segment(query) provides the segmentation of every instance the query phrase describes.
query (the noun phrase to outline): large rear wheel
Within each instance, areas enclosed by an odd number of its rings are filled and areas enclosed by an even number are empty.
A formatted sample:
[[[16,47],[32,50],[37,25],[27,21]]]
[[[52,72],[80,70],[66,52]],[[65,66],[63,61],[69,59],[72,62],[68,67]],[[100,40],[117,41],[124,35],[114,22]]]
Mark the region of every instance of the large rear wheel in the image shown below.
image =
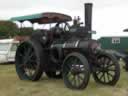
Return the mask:
[[[20,79],[25,80],[30,80],[34,81],[39,80],[41,76],[43,71],[42,66],[43,68],[42,64],[44,64],[44,62],[45,58],[43,50],[40,45],[41,44],[36,43],[38,42],[31,41],[27,41],[25,42],[24,42],[20,45],[19,46],[17,50],[15,59],[16,63],[15,66],[16,64],[16,71]]]
[[[87,87],[89,81],[90,75],[90,70],[88,62],[86,58],[82,54],[78,53],[74,52],[76,53],[72,53],[68,55],[64,61],[62,69],[63,71],[62,70],[63,74],[63,79],[65,84],[68,88],[75,89],[83,89]]]

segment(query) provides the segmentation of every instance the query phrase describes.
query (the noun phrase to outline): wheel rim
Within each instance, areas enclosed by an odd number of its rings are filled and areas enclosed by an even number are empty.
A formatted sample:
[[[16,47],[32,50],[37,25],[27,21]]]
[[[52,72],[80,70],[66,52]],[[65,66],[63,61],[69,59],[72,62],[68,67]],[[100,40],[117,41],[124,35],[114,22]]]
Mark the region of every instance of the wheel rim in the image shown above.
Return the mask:
[[[22,43],[24,44],[20,47],[19,48],[17,53],[18,55],[17,54],[18,59],[16,59],[16,63],[18,61],[17,67],[20,69],[21,74],[25,77],[27,76],[27,78],[32,79],[36,71],[38,61],[37,63],[37,59],[35,51],[31,44],[27,43]]]
[[[116,79],[116,75],[117,69],[116,71],[117,68],[116,63],[113,59],[112,61],[112,58],[109,57],[104,55],[105,56],[100,56],[98,59],[97,66],[95,72],[96,80],[97,78],[98,82],[105,84],[110,84]]]
[[[71,86],[73,88],[77,88],[81,87],[86,78],[85,75],[86,77],[85,71],[86,71],[84,67],[85,67],[83,63],[81,62],[79,58],[73,56],[71,57],[65,62],[64,71],[65,69],[64,73],[64,77],[66,78],[63,78],[67,80],[66,81],[67,85]]]

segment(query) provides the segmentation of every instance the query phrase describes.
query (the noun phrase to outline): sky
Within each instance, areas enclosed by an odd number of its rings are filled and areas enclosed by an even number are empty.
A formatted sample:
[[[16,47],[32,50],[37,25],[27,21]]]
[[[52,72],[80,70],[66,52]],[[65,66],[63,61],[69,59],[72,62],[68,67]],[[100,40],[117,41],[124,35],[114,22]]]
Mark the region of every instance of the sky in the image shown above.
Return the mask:
[[[128,34],[127,32],[123,32],[123,29],[128,28],[128,0],[0,0],[0,19],[3,20],[7,20],[11,18],[11,17],[27,15],[32,14],[44,12],[59,12],[67,14],[72,16],[72,17],[76,16],[80,16],[81,17],[81,21],[84,21],[84,3],[89,3],[87,2],[93,3],[93,10],[92,29],[96,31],[97,33],[93,35],[93,38],[97,38],[96,39],[102,36],[128,36]]]

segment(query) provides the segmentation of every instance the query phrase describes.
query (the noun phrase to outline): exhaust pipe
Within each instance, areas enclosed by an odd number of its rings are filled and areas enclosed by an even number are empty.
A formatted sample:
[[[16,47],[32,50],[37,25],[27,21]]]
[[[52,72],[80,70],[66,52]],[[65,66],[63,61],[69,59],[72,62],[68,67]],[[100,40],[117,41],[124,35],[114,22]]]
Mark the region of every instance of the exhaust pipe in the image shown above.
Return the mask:
[[[91,34],[92,28],[92,8],[93,4],[91,3],[86,3],[84,4],[85,12],[85,33],[86,31],[88,35],[88,39],[89,37],[91,40],[92,36],[92,32]]]

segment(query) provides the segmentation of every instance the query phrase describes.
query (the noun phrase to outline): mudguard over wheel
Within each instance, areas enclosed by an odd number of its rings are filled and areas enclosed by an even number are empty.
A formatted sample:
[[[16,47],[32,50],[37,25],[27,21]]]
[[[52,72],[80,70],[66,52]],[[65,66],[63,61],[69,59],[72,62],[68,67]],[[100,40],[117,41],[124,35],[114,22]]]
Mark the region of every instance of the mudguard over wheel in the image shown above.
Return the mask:
[[[120,77],[120,66],[118,62],[118,61],[115,56],[109,53],[105,52],[103,53],[101,53],[101,54],[97,56],[97,62],[94,68],[93,73],[94,80],[98,83],[104,84],[107,85],[115,85],[119,79]]]
[[[82,54],[74,52],[74,53],[69,54],[65,59],[63,65],[62,69],[63,79],[65,84],[68,88],[75,89],[83,89],[87,87],[89,81],[90,75],[90,70],[88,62],[86,58]]]
[[[28,41],[21,43],[16,52],[15,63],[16,67],[16,71],[18,75],[21,80],[30,80],[35,81],[39,80],[42,74],[43,70],[43,66],[45,58],[44,54],[43,49],[41,46],[41,45],[34,41],[28,40],[30,41]]]

